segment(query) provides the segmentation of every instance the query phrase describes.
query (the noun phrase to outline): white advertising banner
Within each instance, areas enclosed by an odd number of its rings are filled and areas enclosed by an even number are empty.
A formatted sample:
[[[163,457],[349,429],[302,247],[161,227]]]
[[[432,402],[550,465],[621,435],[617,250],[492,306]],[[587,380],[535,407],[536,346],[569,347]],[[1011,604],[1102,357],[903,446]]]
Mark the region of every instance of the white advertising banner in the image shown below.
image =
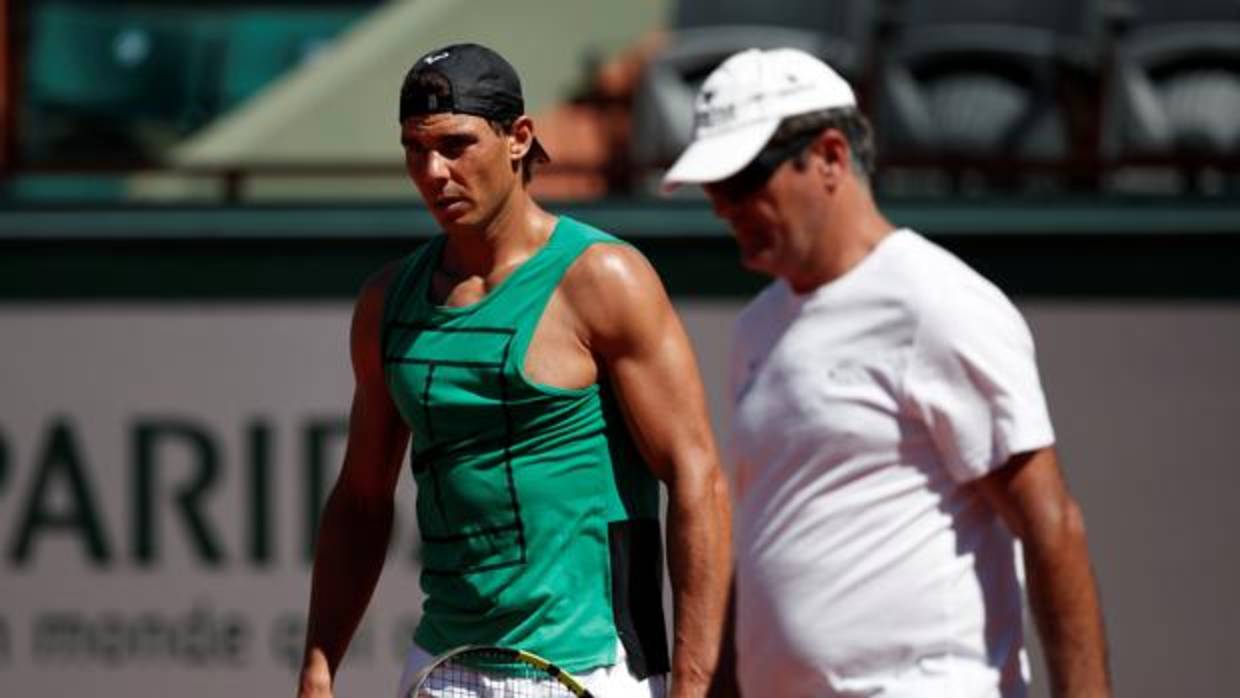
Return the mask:
[[[4,568],[0,576],[0,694],[18,696],[292,696],[302,648],[315,517],[340,467],[352,382],[346,345],[351,309],[346,302],[321,305],[0,306],[0,538]],[[340,696],[391,696],[395,691],[399,668],[420,607],[411,485],[404,475],[392,552],[373,603],[337,684]]]

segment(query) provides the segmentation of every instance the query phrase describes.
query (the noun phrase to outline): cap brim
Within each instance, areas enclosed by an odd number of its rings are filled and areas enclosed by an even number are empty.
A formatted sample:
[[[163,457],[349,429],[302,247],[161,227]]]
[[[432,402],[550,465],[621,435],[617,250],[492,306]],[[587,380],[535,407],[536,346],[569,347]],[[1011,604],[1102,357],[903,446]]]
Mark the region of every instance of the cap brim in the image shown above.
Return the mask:
[[[743,169],[764,147],[778,127],[780,119],[770,119],[716,135],[700,138],[691,143],[665,175],[662,181],[661,191],[667,194],[683,184],[699,184],[719,181],[727,178]]]

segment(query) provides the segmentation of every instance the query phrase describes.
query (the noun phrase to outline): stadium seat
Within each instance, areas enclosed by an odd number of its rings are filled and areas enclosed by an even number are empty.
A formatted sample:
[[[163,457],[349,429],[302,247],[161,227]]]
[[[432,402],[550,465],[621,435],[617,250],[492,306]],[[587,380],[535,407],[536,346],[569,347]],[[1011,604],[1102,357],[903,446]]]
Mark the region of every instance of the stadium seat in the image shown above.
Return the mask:
[[[892,35],[883,48],[875,82],[880,161],[886,164],[928,164],[954,170],[979,167],[1001,180],[1010,180],[1014,163],[1066,163],[1074,159],[1093,158],[1095,147],[1090,119],[1097,109],[1090,105],[1096,90],[1100,15],[1095,5],[1077,0],[1046,0],[1037,4],[1014,0],[937,0],[933,2],[905,1],[896,6]]]
[[[681,0],[674,5],[671,26],[677,31],[705,27],[762,25],[801,29],[820,32],[852,44],[859,50],[863,50],[872,30],[873,1],[773,0],[758,3],[751,0]]]
[[[1131,0],[1115,7],[1119,31],[1115,39],[1104,120],[1104,147],[1107,155],[1119,161],[1144,158],[1179,158],[1181,167],[1195,167],[1229,159],[1233,166],[1240,157],[1240,5],[1232,0],[1185,0],[1171,1]]]
[[[30,45],[26,67],[25,97],[30,116],[23,128],[23,154],[28,161],[99,161],[116,164],[157,159],[160,150],[244,101],[291,68],[304,61],[369,9],[357,3],[349,6],[302,6],[253,8],[234,4],[217,7],[149,2],[132,3],[53,0],[29,8]]]
[[[181,114],[188,90],[198,76],[195,70],[206,66],[209,48],[199,35],[149,14],[124,12],[122,8],[71,3],[45,3],[34,8],[27,81],[29,98],[35,106],[99,117],[166,118]]]
[[[30,162],[79,162],[120,163],[153,160],[160,147],[207,120],[213,113],[212,97],[213,36],[200,25],[180,22],[162,12],[106,3],[46,2],[29,8],[29,48],[25,65],[25,114],[21,143],[23,158]]]

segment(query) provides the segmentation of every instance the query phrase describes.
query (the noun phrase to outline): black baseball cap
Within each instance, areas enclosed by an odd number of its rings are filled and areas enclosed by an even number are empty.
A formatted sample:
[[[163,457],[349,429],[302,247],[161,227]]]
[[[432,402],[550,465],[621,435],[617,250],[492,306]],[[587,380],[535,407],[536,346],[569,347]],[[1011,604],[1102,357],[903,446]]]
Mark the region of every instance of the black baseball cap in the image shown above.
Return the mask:
[[[514,67],[498,53],[484,46],[473,43],[459,43],[433,50],[420,57],[406,73],[400,92],[399,120],[402,124],[408,117],[438,113],[460,113],[508,124],[525,113],[521,84]],[[551,160],[536,137],[531,147],[535,158],[545,162]]]

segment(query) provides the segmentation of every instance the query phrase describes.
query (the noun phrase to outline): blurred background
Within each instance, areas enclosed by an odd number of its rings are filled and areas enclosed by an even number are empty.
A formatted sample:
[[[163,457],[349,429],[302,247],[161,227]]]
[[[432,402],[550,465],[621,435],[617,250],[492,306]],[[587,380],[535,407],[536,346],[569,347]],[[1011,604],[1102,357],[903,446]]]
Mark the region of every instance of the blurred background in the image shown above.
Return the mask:
[[[690,137],[692,93],[719,60],[744,47],[796,46],[823,57],[851,81],[876,128],[880,162],[874,186],[887,215],[949,247],[1010,293],[1032,325],[1069,483],[1085,508],[1108,623],[1117,696],[1229,695],[1237,612],[1240,469],[1233,435],[1240,413],[1240,3],[1235,0],[635,0],[200,0],[0,0],[0,590],[0,686],[23,695],[291,695],[302,642],[313,537],[319,509],[339,466],[351,383],[346,341],[353,294],[368,274],[437,232],[403,171],[396,119],[398,83],[414,59],[431,48],[460,40],[490,44],[517,66],[538,132],[554,160],[534,177],[534,193],[552,210],[576,216],[636,243],[655,263],[696,342],[720,441],[726,442],[726,361],[731,320],[763,280],[739,270],[732,240],[693,187],[659,199],[656,182]],[[404,478],[398,527],[386,574],[339,680],[339,695],[392,695],[420,601],[410,483]],[[1047,695],[1034,636],[1034,696]]]

